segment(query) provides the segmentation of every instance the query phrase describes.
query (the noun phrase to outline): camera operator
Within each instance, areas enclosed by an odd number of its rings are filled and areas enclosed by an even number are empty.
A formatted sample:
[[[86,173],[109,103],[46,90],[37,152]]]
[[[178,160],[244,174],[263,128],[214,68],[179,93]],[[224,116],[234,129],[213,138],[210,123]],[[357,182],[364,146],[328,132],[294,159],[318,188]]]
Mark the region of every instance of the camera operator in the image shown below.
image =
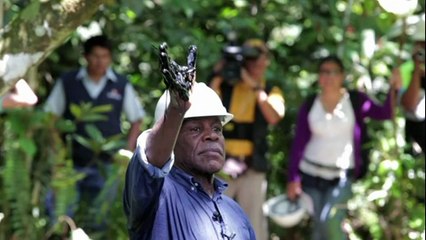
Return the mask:
[[[414,33],[411,38],[414,42],[412,59],[402,64],[400,68],[395,71],[393,77],[397,77],[401,78],[403,84],[401,94],[400,102],[404,111],[406,120],[405,127],[405,136],[408,144],[414,144],[413,147],[414,153],[424,153],[425,143],[425,15],[423,14],[416,25]]]
[[[257,39],[249,39],[240,47],[224,48],[223,58],[214,68],[215,75],[211,80],[210,85],[219,95],[228,111],[234,115],[234,119],[224,127],[226,162],[222,172],[230,176],[229,185],[226,194],[234,199],[240,204],[251,220],[256,233],[256,239],[263,240],[268,239],[268,231],[267,222],[262,210],[262,205],[265,201],[267,186],[266,172],[269,166],[266,156],[268,150],[267,145],[268,126],[277,124],[283,118],[285,111],[284,99],[281,90],[276,86],[272,86],[265,81],[265,74],[269,63],[269,51],[264,41]]]

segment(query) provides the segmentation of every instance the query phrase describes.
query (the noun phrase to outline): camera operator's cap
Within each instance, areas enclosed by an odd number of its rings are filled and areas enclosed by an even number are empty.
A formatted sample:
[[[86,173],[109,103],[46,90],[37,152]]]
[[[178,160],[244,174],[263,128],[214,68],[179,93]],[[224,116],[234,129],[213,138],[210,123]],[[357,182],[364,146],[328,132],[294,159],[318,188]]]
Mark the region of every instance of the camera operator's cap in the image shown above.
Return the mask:
[[[205,117],[213,116],[217,116],[221,118],[222,125],[224,125],[230,121],[233,117],[233,115],[227,112],[226,108],[224,107],[220,98],[216,92],[204,83],[199,83],[195,82],[192,89],[189,99],[191,105],[189,109],[185,112],[184,118]],[[160,98],[156,105],[155,114],[155,121],[160,120],[165,113],[166,109],[170,102],[170,94],[167,89]]]
[[[249,39],[244,42],[243,46],[246,46],[259,49],[262,53],[268,53],[269,51],[266,44],[263,40],[254,38],[255,39]]]
[[[413,35],[411,37],[413,41],[425,41],[425,14],[424,14],[420,16],[418,21],[415,26]]]

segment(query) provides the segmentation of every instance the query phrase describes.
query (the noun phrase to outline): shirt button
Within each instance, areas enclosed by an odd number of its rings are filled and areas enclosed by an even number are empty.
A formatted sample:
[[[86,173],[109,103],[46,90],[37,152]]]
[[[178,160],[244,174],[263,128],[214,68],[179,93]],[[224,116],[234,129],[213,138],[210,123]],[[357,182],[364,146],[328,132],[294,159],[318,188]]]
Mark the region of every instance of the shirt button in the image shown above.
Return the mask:
[[[195,187],[191,187],[191,190],[194,191],[195,191]]]

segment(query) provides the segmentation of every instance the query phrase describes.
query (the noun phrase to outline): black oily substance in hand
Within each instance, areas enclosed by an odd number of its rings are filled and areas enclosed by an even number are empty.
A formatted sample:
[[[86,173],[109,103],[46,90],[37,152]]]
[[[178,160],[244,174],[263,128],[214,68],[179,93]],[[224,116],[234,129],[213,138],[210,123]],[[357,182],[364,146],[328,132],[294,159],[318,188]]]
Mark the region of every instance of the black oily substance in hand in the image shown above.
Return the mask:
[[[191,45],[188,50],[187,62],[187,66],[181,66],[169,57],[167,50],[168,48],[167,43],[162,43],[159,47],[159,55],[160,69],[167,89],[172,91],[176,91],[181,99],[188,101],[189,99],[189,92],[195,79],[196,68],[197,48],[195,45]]]

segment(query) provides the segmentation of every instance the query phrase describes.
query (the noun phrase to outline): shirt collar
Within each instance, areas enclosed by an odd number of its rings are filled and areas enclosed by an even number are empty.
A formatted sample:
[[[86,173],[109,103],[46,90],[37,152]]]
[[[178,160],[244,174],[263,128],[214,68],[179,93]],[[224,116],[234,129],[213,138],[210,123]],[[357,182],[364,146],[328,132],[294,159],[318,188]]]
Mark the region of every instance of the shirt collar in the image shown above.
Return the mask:
[[[87,68],[83,67],[81,68],[80,68],[76,76],[77,81],[78,80],[89,79],[89,74],[88,76]],[[115,82],[117,81],[117,77],[113,71],[112,68],[108,68],[105,75],[102,77],[105,77],[110,80]]]
[[[185,187],[191,189],[202,189],[201,185],[197,182],[193,176],[180,169],[176,167],[173,167],[170,173],[177,181],[178,183],[183,185]],[[216,177],[214,177],[214,181],[215,191],[216,191],[215,195],[220,195],[225,191],[228,186],[228,184],[224,181]]]

